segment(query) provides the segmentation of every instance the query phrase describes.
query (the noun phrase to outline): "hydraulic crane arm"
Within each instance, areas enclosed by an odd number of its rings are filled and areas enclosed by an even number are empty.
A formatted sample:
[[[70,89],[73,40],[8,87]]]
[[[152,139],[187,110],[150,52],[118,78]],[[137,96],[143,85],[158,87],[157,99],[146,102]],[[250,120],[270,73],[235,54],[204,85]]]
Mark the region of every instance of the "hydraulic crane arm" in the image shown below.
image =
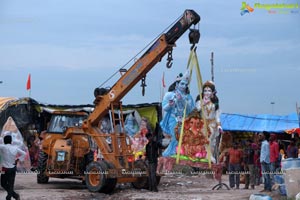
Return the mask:
[[[84,129],[90,127],[97,126],[99,122],[107,113],[110,108],[111,103],[119,102],[135,85],[138,81],[142,79],[162,58],[166,53],[172,49],[176,42],[185,32],[188,29],[193,25],[197,24],[200,20],[200,16],[196,12],[192,10],[185,10],[183,15],[166,33],[162,34],[146,52],[133,64],[125,74],[120,77],[120,78],[106,94],[96,96],[95,103],[95,108],[83,126]]]

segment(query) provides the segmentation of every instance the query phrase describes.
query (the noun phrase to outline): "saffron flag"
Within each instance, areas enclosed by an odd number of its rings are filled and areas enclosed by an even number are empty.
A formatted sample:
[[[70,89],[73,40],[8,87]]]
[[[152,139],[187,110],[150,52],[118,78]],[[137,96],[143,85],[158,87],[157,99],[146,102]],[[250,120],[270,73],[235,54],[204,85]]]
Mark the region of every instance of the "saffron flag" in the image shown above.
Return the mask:
[[[28,90],[32,89],[31,88],[31,74],[29,74],[28,77],[26,88]]]
[[[162,84],[163,88],[165,88],[166,87],[164,77],[164,73],[163,71]]]

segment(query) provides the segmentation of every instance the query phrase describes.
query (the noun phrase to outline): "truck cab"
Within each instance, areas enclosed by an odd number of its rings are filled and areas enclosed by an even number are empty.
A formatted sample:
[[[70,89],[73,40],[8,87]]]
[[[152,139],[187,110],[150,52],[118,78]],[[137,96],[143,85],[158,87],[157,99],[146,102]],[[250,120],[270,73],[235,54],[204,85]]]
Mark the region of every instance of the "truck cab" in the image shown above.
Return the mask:
[[[87,113],[83,112],[65,112],[57,111],[55,112],[54,112],[51,118],[48,129],[47,130],[48,133],[61,133],[61,134],[65,131],[67,127],[77,127],[81,126],[84,120],[87,119]]]

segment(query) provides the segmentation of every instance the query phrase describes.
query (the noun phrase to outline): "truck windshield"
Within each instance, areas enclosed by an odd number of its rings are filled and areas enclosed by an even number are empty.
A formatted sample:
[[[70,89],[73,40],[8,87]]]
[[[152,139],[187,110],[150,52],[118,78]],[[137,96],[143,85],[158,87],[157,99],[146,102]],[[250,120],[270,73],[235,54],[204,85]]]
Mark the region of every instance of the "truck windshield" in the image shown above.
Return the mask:
[[[68,127],[81,126],[83,122],[87,117],[88,116],[70,115],[53,115],[51,119],[50,124],[48,130],[48,132],[63,133],[64,129],[64,127]]]

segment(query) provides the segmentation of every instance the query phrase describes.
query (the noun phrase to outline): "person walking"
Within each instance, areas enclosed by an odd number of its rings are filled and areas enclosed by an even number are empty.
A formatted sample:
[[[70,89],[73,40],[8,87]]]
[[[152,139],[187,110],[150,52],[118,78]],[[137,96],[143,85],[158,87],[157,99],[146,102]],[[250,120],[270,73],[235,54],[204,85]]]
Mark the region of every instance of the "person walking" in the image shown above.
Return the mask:
[[[1,185],[7,192],[6,200],[11,200],[12,197],[17,200],[20,200],[20,195],[15,192],[14,189],[14,185],[16,173],[16,166],[19,159],[21,160],[21,161],[25,159],[26,154],[27,153],[16,146],[12,145],[12,136],[10,135],[5,135],[3,141],[4,139],[4,144],[0,144],[0,150],[2,157],[2,168],[1,181]]]
[[[147,140],[148,138],[148,142],[146,146],[146,161],[148,161],[149,180],[149,190],[151,191],[158,192],[157,186],[156,173],[157,166],[158,160],[158,152],[159,148],[163,148],[162,147],[160,143],[156,141],[155,137],[149,132],[146,135]]]
[[[260,191],[263,192],[269,192],[271,191],[271,187],[270,170],[270,146],[268,141],[270,136],[271,135],[267,132],[265,130],[261,136],[262,143],[261,146],[260,160],[262,171],[262,172],[264,179],[264,190]]]

